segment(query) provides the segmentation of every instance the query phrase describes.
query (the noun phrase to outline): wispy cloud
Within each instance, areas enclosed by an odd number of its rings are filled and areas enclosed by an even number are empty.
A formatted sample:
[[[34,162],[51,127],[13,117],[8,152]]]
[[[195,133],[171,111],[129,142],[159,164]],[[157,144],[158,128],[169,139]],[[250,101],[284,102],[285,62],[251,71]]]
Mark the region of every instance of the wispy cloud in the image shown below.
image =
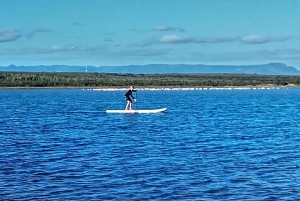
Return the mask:
[[[158,41],[162,44],[175,44],[196,43],[212,43],[210,44],[219,43],[228,43],[237,41],[242,43],[245,44],[262,44],[272,42],[282,42],[290,39],[290,37],[278,36],[274,37],[268,36],[267,37],[263,36],[254,35],[243,37],[218,37],[210,38],[192,37],[184,35],[165,35]]]
[[[190,43],[226,43],[235,41],[239,38],[235,37],[223,37],[209,38],[191,37],[187,36],[169,35],[165,35],[160,39],[160,43],[165,44],[171,44]]]
[[[276,50],[272,52],[268,53],[271,55],[277,55],[275,56],[281,59],[288,60],[300,59],[300,49],[279,49],[281,50]]]
[[[56,53],[78,51],[82,48],[78,47],[75,47],[71,45],[62,46],[56,45],[52,45],[54,46],[41,48],[31,47],[13,48],[1,49],[0,51],[0,55],[31,55],[48,54],[54,54]]]
[[[43,33],[48,33],[54,31],[48,28],[44,28],[40,27],[38,28],[36,28],[36,29],[32,31],[27,34],[27,37],[30,38],[34,37],[36,34]]]
[[[174,31],[185,32],[186,30],[181,28],[175,27],[173,27],[162,25],[158,26],[157,26],[153,28],[153,31]]]
[[[14,41],[21,37],[23,35],[20,32],[14,29],[10,29],[12,30],[8,30],[6,31],[0,32],[0,42],[9,42]]]
[[[281,62],[285,63],[298,62],[300,61],[300,49],[288,49],[266,50],[221,52],[217,53],[201,51],[190,51],[181,49],[179,50],[173,47],[164,48],[162,47],[145,47],[141,48],[135,47],[115,47],[110,45],[98,46],[76,46],[68,45],[64,46],[54,45],[55,46],[40,48],[34,47],[14,48],[6,49],[4,48],[0,49],[0,58],[13,58],[17,56],[22,55],[20,58],[30,57],[32,61],[33,57],[37,61],[46,61],[44,60],[59,62],[61,63],[74,61],[90,63],[94,63],[94,65],[105,64],[109,65],[130,64],[164,63],[201,63],[207,64],[211,63],[228,64],[232,63],[240,64],[255,63],[260,62],[264,63],[269,62]]]
[[[170,53],[170,48],[126,48],[110,46],[79,46],[65,45],[67,46],[52,45],[54,46],[41,48],[33,47],[14,48],[0,49],[0,56],[7,56],[12,55],[14,56],[19,55],[41,57],[43,54],[43,58],[60,57],[64,56],[65,60],[72,58],[77,59],[81,58],[88,59],[86,58],[100,61],[108,61],[112,62],[119,61],[145,61],[151,58],[163,58],[163,56]]]
[[[217,53],[201,51],[189,51],[188,49],[180,48],[179,49],[172,46],[166,48],[161,46],[140,46],[142,47],[134,46],[119,46],[117,47],[112,45],[94,46],[59,45],[55,45],[41,48],[40,47],[4,48],[0,48],[0,56],[14,56],[23,55],[32,58],[64,58],[64,61],[69,59],[70,60],[87,59],[91,61],[114,63],[123,62],[130,63],[135,62],[143,62],[141,63],[150,62],[166,62],[170,63],[187,62],[198,63],[209,62],[254,62],[277,61],[285,62],[286,61],[300,61],[300,49],[289,49],[263,50],[263,49],[252,51],[243,51],[221,52]],[[187,40],[186,37],[180,40]],[[213,39],[217,41],[221,39]]]
[[[169,49],[156,49],[148,48],[145,48],[141,49],[122,49],[116,52],[117,53],[116,56],[118,55],[124,57],[122,56],[137,57],[145,57],[143,58],[150,57],[161,56],[165,55],[169,53]]]
[[[229,62],[244,61],[242,62],[249,61],[256,61],[254,62],[261,61],[279,61],[283,62],[290,61],[295,61],[300,60],[300,49],[278,49],[274,50],[265,50],[243,51],[238,52],[232,51],[233,52],[216,53],[211,53],[207,54],[202,52],[199,52],[189,53],[190,59],[196,61],[200,59],[201,61],[210,62]]]
[[[127,46],[130,47],[140,47],[138,48],[148,47],[159,43],[159,39],[154,37],[150,38],[147,38],[149,39],[139,42],[133,43]]]
[[[170,35],[169,35],[166,35],[162,37],[160,41],[162,43],[176,44],[181,43],[190,43],[194,41],[189,37],[187,36]]]
[[[269,36],[250,35],[251,36],[248,36],[241,38],[241,42],[247,44],[260,44],[272,42],[280,42],[285,41],[291,38],[289,37],[279,36],[275,37]]]

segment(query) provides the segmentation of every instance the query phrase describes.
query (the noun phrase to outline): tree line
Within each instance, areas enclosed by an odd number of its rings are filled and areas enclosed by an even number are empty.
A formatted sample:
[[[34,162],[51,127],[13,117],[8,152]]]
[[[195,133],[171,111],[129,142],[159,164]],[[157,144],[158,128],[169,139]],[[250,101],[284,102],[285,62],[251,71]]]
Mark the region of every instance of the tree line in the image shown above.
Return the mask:
[[[300,76],[270,75],[242,74],[129,74],[107,73],[64,73],[53,72],[49,73],[43,72],[38,73],[32,72],[0,72],[0,87],[126,87],[130,85],[133,85],[141,87],[213,87],[236,86],[253,86],[264,85],[285,86],[291,84],[300,86]]]

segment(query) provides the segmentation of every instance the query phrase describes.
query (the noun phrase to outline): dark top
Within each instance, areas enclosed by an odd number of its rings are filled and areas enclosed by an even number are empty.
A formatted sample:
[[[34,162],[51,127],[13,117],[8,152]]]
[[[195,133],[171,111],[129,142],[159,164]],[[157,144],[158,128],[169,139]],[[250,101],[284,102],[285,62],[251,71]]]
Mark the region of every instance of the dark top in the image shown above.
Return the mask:
[[[124,96],[125,98],[130,99],[130,95],[134,100],[135,98],[132,94],[132,92],[136,92],[138,90],[128,90]]]

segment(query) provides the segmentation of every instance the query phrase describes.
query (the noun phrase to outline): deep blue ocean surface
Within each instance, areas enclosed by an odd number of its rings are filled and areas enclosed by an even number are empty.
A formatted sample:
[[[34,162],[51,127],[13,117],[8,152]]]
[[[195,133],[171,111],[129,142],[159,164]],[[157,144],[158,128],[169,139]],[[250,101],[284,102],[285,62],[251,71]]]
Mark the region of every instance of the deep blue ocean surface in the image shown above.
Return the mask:
[[[91,91],[79,89],[47,89],[41,90],[26,89],[22,90],[0,90],[0,200],[7,200],[155,200],[238,200],[300,200],[300,89],[256,90],[244,90],[160,91],[139,91],[137,108],[148,109],[167,107],[167,112],[160,114],[105,114],[106,109],[121,109],[125,108],[124,91]]]

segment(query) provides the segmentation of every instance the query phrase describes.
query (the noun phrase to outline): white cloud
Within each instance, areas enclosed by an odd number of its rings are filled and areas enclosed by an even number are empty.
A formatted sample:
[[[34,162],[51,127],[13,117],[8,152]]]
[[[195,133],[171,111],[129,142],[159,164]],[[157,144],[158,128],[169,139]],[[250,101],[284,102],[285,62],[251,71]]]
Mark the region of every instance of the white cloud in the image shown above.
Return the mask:
[[[210,44],[217,43],[228,43],[238,41],[244,44],[262,44],[270,42],[280,42],[285,41],[290,39],[290,37],[279,36],[273,37],[266,37],[262,36],[254,35],[243,37],[218,37],[208,38],[194,37],[175,35],[164,35],[160,40],[161,45],[162,44],[173,44],[194,43],[206,43]]]
[[[173,27],[162,25],[158,26],[157,26],[152,29],[155,31],[176,31],[183,32],[187,30],[181,28]]]
[[[213,38],[196,38],[191,41],[194,43],[226,43],[233,42],[237,40],[237,37],[217,37]]]
[[[174,44],[181,43],[188,43],[192,42],[192,39],[187,36],[170,35],[169,35],[167,35],[163,36],[160,40],[161,43],[176,43]]]
[[[235,37],[225,37],[207,38],[200,38],[184,36],[172,35],[166,35],[161,38],[160,43],[165,44],[171,44],[188,43],[226,43],[235,41],[239,38]]]
[[[289,39],[290,39],[290,37],[276,36],[278,37],[267,36],[251,35],[249,36],[248,36],[241,38],[240,42],[247,44],[261,44],[271,42],[278,42],[285,41]]]
[[[0,42],[9,42],[14,41],[21,37],[22,36],[20,32],[16,30],[12,29],[11,30],[3,31],[5,32],[0,32]]]

